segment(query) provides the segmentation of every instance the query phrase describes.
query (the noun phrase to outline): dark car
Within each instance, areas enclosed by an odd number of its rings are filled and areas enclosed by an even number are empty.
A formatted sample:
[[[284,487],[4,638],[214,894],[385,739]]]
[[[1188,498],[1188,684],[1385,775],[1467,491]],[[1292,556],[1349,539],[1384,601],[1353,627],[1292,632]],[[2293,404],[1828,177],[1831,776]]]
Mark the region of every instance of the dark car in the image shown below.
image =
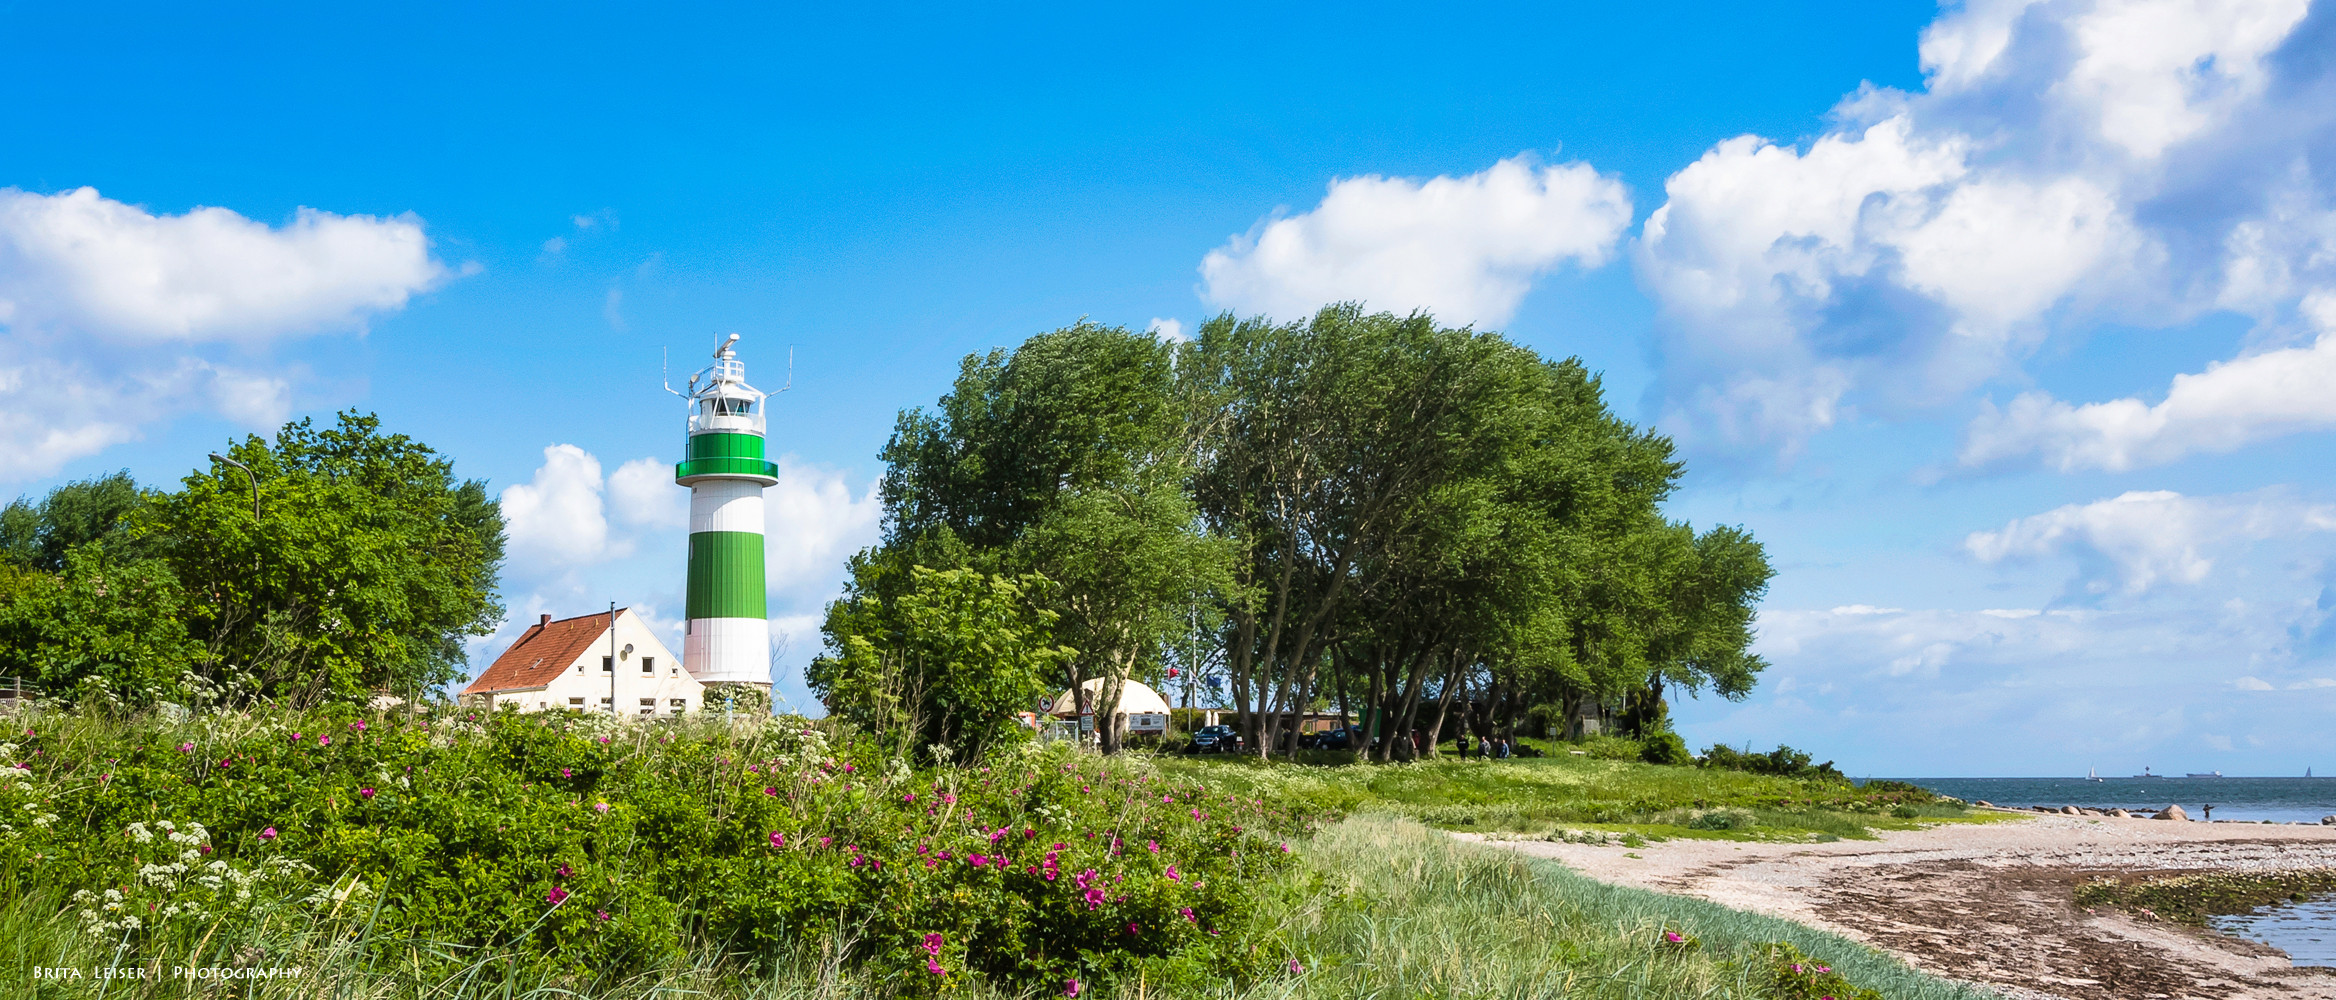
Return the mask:
[[[1307,749],[1342,750],[1351,749],[1362,741],[1361,730],[1355,726],[1333,730],[1307,734],[1301,737],[1300,746]]]
[[[1216,725],[1204,727],[1193,734],[1187,748],[1190,753],[1237,753],[1245,747],[1245,740],[1230,726]]]

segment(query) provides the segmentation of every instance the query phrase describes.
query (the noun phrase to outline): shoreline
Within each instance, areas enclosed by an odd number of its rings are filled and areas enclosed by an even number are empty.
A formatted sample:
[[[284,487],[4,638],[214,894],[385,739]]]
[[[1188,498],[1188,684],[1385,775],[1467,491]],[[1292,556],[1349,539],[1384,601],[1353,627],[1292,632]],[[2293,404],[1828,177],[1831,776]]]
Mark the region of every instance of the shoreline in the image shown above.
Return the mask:
[[[1890,952],[1923,971],[1993,989],[2016,1000],[2105,1000],[2138,997],[2289,1000],[2336,995],[2336,969],[2293,967],[2277,949],[2188,927],[2074,904],[2075,885],[2100,875],[2336,867],[2336,826],[2234,822],[2189,822],[2054,814],[1998,809],[2014,817],[1981,824],[1947,823],[1912,831],[1876,831],[1877,841],[1770,843],[1678,839],[1632,848],[1454,834],[1464,839],[1557,861],[1602,881],[1695,897],[1832,931]]]

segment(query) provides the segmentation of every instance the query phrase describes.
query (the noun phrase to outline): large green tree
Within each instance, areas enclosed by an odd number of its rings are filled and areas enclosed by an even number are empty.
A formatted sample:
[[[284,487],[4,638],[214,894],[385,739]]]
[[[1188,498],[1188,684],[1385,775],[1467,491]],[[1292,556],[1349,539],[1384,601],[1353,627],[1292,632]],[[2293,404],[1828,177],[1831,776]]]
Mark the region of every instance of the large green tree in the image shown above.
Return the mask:
[[[187,591],[189,632],[206,647],[205,672],[235,697],[268,697],[302,703],[391,693],[411,698],[461,677],[463,637],[488,634],[503,615],[495,593],[504,544],[502,515],[481,481],[456,479],[451,461],[406,435],[382,433],[377,417],[345,411],[329,429],[305,419],[282,428],[272,442],[251,435],[227,453],[251,469],[258,485],[258,513],[243,471],[220,465],[185,476],[179,491],[155,496],[132,516],[132,534],[151,541]]]
[[[964,564],[1013,575],[1035,574],[1052,582],[1045,605],[1057,616],[1056,638],[1077,653],[1063,661],[1060,680],[1099,722],[1102,747],[1116,750],[1123,735],[1117,706],[1128,678],[1157,671],[1165,645],[1180,635],[1195,593],[1220,594],[1229,584],[1230,550],[1203,531],[1188,489],[1190,436],[1175,390],[1175,348],[1139,331],[1084,323],[1031,338],[1014,350],[966,357],[955,385],[933,411],[905,411],[885,452],[886,554],[932,565]],[[1091,704],[1084,682],[1101,679]]]

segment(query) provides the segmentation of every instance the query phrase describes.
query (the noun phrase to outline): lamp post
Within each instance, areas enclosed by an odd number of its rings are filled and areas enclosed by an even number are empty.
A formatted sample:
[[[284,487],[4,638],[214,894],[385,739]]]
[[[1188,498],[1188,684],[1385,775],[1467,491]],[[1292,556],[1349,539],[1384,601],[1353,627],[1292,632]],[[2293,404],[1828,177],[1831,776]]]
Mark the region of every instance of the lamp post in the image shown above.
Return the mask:
[[[213,461],[234,467],[244,472],[250,484],[253,496],[255,524],[261,519],[259,494],[257,489],[256,476],[249,467],[240,462],[217,453],[210,453],[208,457]]]

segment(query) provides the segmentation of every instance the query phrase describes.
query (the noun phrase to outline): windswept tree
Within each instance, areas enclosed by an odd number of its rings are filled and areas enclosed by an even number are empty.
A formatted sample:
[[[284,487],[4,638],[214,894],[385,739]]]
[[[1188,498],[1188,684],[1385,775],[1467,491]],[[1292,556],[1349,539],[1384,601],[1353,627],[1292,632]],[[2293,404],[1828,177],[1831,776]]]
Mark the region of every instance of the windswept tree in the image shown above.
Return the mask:
[[[1360,711],[1383,756],[1409,757],[1418,732],[1427,751],[1449,727],[1510,736],[1525,715],[1581,704],[1611,705],[1641,730],[1659,730],[1666,689],[1741,697],[1764,665],[1749,652],[1753,608],[1770,574],[1759,545],[1738,528],[1696,532],[1661,513],[1682,470],[1667,439],[1632,426],[1608,410],[1598,379],[1575,360],[1552,362],[1495,334],[1438,326],[1430,315],[1371,314],[1349,304],[1291,323],[1218,316],[1177,347],[1125,330],[1082,323],[964,363],[955,386],[933,411],[904,412],[885,454],[886,538],[858,566],[968,566],[1053,580],[1059,639],[1079,652],[1064,663],[1064,683],[1104,678],[1094,712],[1108,723],[1121,681],[1168,662],[1213,665],[1259,753],[1292,747],[1302,714],[1326,703]],[[1198,622],[1214,623],[1214,651],[1193,648]]]
[[[886,535],[878,550],[864,558],[936,566],[971,566],[998,573],[1041,576],[1052,583],[1045,606],[1058,617],[1054,637],[1077,653],[1063,660],[1058,678],[1099,722],[1103,747],[1116,750],[1122,737],[1117,706],[1125,681],[1160,661],[1162,646],[1179,636],[1194,594],[1222,591],[1230,562],[1225,545],[1203,533],[1187,488],[1190,440],[1175,395],[1174,349],[1141,332],[1083,323],[1032,338],[1015,349],[964,359],[957,382],[934,411],[904,411],[885,451]],[[1102,679],[1091,705],[1084,682]]]

